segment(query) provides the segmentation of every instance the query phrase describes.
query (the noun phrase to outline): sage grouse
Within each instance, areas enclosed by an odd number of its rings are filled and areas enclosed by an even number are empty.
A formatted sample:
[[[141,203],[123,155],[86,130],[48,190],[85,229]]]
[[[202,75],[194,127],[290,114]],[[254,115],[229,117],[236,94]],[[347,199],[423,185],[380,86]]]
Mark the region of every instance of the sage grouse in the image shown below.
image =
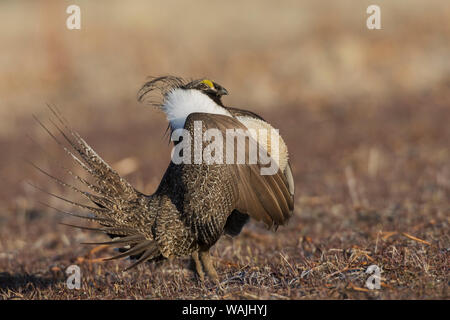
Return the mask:
[[[72,130],[58,111],[51,109],[57,120],[52,122],[66,142],[65,144],[40,122],[44,128],[76,163],[82,167],[93,179],[95,183],[69,172],[77,180],[88,188],[89,192],[68,184],[38,168],[45,174],[89,199],[95,205],[86,205],[55,196],[73,205],[90,211],[92,215],[72,214],[79,217],[95,221],[99,224],[98,230],[110,236],[113,240],[100,243],[118,247],[121,253],[109,259],[130,257],[134,260],[129,269],[145,261],[181,256],[191,256],[199,278],[204,281],[204,271],[218,285],[219,278],[210,258],[209,250],[223,234],[238,235],[249,218],[264,222],[268,228],[275,229],[286,222],[293,213],[294,183],[286,146],[281,137],[276,133],[276,140],[262,139],[259,135],[260,130],[274,128],[254,112],[224,106],[220,97],[228,94],[227,90],[213,81],[202,79],[190,82],[174,76],[151,78],[139,91],[137,100],[146,101],[164,111],[169,122],[170,132],[175,133],[182,128],[191,136],[175,141],[174,150],[181,143],[195,140],[195,134],[200,134],[200,149],[204,150],[213,142],[211,137],[201,137],[211,128],[213,133],[225,135],[227,130],[252,133],[245,136],[248,142],[253,141],[273,161],[273,154],[277,151],[276,170],[269,174],[262,174],[262,169],[267,168],[258,155],[257,161],[250,162],[250,142],[241,151],[236,147],[231,157],[239,158],[239,151],[245,155],[245,161],[208,161],[195,161],[197,146],[181,150],[179,154],[189,161],[176,162],[172,159],[156,191],[151,195],[145,195],[134,188],[105,162],[81,137],[78,133]],[[224,155],[234,142],[230,143],[228,139],[224,148],[215,149],[215,156]],[[275,140],[278,150],[274,150],[272,145]],[[153,100],[156,94],[159,99]]]

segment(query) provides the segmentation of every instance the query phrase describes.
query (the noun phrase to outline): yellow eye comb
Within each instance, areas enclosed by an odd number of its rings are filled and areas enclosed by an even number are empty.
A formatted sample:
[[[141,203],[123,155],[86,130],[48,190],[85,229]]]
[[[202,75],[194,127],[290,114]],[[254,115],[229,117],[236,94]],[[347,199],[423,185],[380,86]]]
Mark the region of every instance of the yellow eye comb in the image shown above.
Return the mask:
[[[207,79],[203,80],[200,82],[206,85],[212,89],[214,89],[214,85],[213,82]]]

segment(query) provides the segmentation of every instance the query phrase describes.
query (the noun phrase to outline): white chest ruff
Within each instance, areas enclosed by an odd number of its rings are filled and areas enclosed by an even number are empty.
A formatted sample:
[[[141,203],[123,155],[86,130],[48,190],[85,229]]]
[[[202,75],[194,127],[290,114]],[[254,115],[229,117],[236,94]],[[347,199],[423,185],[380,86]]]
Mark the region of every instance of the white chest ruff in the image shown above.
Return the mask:
[[[233,116],[226,109],[218,105],[213,100],[203,93],[197,90],[174,89],[166,97],[162,109],[164,111],[172,129],[173,130],[180,129],[184,127],[187,117],[192,113],[200,113],[219,114],[229,116]],[[288,162],[288,155],[287,146],[278,132],[268,123],[262,120],[245,116],[240,116],[236,117],[242,124],[248,128],[251,135],[272,157],[283,172],[286,167]]]
[[[172,128],[175,129],[183,128],[187,117],[192,113],[204,113],[219,114],[231,116],[231,114],[224,108],[215,103],[213,100],[203,93],[197,90],[193,90],[175,89],[168,94],[162,107]]]

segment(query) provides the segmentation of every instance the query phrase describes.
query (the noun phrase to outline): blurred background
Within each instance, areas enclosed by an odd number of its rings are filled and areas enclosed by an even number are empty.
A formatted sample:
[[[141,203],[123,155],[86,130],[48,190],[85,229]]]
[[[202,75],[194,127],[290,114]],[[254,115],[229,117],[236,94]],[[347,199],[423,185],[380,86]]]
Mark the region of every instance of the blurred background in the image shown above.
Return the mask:
[[[153,156],[140,158],[146,165],[159,160],[161,148],[167,152],[165,143],[159,142],[159,134],[164,125],[164,116],[136,102],[136,93],[148,76],[171,74],[187,77],[208,77],[225,86],[230,92],[224,103],[268,114],[289,109],[290,118],[297,118],[299,113],[312,109],[316,114],[322,107],[331,106],[334,112],[354,107],[356,112],[366,113],[370,106],[382,107],[399,98],[418,98],[438,94],[445,95],[450,85],[450,6],[444,1],[379,1],[382,17],[382,30],[367,30],[366,25],[368,1],[285,1],[278,3],[270,1],[197,1],[193,3],[178,1],[133,1],[132,6],[118,1],[1,1],[0,6],[0,43],[0,142],[3,149],[0,168],[6,190],[19,192],[17,179],[24,170],[17,157],[23,147],[22,136],[26,133],[41,141],[45,135],[32,120],[32,113],[40,116],[48,113],[46,103],[57,105],[85,135],[94,130],[109,139],[95,146],[114,152],[106,157],[140,156],[158,143],[158,152]],[[81,7],[81,30],[68,30],[65,23],[68,16],[65,11],[71,3]],[[283,134],[296,137],[297,126],[284,126],[278,122]],[[426,108],[426,113],[434,112],[434,103],[419,102],[417,108]],[[129,148],[118,154],[112,146],[126,141]],[[4,202],[15,198],[8,194],[1,197]],[[38,154],[26,152],[27,157],[36,158]],[[296,144],[296,139],[288,139],[291,146]],[[94,144],[102,138],[94,137]]]
[[[61,208],[66,207],[27,185],[26,180],[59,194],[62,190],[22,160],[29,159],[55,174],[58,170],[53,163],[72,164],[33,119],[33,113],[45,122],[51,115],[45,104],[56,105],[101,156],[143,192],[150,193],[155,190],[168,163],[171,149],[163,135],[167,124],[162,113],[136,101],[136,93],[147,77],[170,74],[185,77],[212,79],[227,88],[230,94],[224,98],[224,104],[249,109],[260,114],[279,128],[290,149],[296,183],[297,223],[305,234],[326,237],[340,228],[348,230],[353,228],[348,219],[357,218],[367,210],[393,210],[400,205],[409,218],[413,211],[445,220],[448,209],[450,166],[450,5],[446,0],[308,1],[131,1],[4,1],[0,2],[0,226],[0,250],[16,257],[24,253],[30,242],[48,234],[49,216],[60,222],[59,214],[41,216],[42,207],[35,200],[42,199]],[[66,9],[71,3],[81,7],[81,30],[68,30]],[[366,7],[377,3],[381,9],[381,30],[368,30]],[[39,250],[51,252],[62,241],[58,236],[43,239]],[[60,226],[53,226],[71,242],[80,233]],[[393,222],[380,213],[380,224]]]

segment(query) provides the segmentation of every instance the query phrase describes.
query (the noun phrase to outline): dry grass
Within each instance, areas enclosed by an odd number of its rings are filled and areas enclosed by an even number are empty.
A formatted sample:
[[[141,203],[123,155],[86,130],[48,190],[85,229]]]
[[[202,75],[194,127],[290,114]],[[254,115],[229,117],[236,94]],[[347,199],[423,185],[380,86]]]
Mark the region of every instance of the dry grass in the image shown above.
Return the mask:
[[[419,1],[381,2],[384,30],[370,32],[364,28],[366,3],[325,1],[329,8],[297,2],[276,6],[269,1],[246,4],[236,13],[236,5],[200,2],[194,6],[139,2],[133,7],[111,1],[108,7],[93,2],[79,1],[84,14],[83,29],[76,34],[61,28],[65,20],[64,7],[51,0],[41,9],[32,1],[0,3],[0,21],[8,27],[0,29],[1,42],[9,49],[0,51],[0,149],[0,177],[3,185],[0,189],[0,298],[39,299],[189,298],[270,299],[448,299],[450,190],[450,76],[448,39],[450,11],[431,0],[424,9]],[[142,266],[127,272],[120,271],[130,262],[100,262],[99,258],[111,255],[110,249],[89,253],[90,248],[79,243],[105,238],[100,235],[74,229],[58,224],[74,221],[39,205],[41,200],[63,209],[69,208],[26,185],[27,180],[59,194],[66,193],[20,160],[26,157],[59,175],[54,162],[72,165],[31,119],[32,112],[46,119],[46,101],[59,105],[73,125],[100,154],[140,190],[150,194],[155,190],[169,160],[170,148],[162,137],[166,126],[163,116],[135,102],[136,91],[147,75],[167,73],[188,76],[207,75],[225,86],[231,93],[224,102],[254,110],[279,128],[290,149],[297,189],[295,214],[289,224],[272,234],[253,222],[237,238],[222,238],[212,251],[225,290],[219,291],[209,282],[202,285],[195,280],[186,258]],[[71,264],[80,265],[82,272],[82,290],[67,290],[64,270]],[[368,290],[365,286],[367,267],[374,263],[383,269],[381,290]],[[45,152],[25,137],[27,133],[44,148]],[[25,16],[17,24],[19,13]]]

